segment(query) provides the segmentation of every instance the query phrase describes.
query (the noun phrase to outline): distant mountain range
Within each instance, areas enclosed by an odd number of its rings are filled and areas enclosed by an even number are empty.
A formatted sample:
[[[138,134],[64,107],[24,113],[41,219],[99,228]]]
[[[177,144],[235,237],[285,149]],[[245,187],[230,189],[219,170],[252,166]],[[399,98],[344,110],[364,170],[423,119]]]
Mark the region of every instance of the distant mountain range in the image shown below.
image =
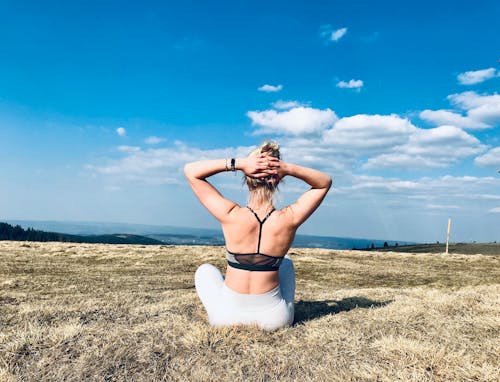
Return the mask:
[[[122,223],[59,221],[11,220],[6,220],[8,224],[18,225],[26,229],[30,228],[48,232],[80,236],[83,242],[94,242],[140,244],[200,245],[224,245],[224,239],[221,230],[197,228]],[[305,235],[297,234],[293,243],[293,247],[340,249],[365,249],[371,247],[378,247],[411,244],[415,244],[414,242],[374,239],[345,238],[337,237]]]

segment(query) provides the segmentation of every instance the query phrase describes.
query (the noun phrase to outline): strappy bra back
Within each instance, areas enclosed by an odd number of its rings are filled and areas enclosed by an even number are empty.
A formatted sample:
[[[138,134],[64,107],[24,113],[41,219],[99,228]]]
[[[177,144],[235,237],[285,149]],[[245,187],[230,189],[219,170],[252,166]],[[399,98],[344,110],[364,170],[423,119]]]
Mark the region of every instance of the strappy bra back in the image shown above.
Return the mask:
[[[242,269],[252,271],[278,271],[284,257],[279,257],[271,256],[261,253],[260,249],[263,225],[269,217],[275,210],[274,208],[261,220],[256,213],[248,205],[247,207],[253,214],[259,223],[259,231],[257,249],[256,253],[234,253],[226,250],[226,256],[228,263],[228,265],[234,268]]]

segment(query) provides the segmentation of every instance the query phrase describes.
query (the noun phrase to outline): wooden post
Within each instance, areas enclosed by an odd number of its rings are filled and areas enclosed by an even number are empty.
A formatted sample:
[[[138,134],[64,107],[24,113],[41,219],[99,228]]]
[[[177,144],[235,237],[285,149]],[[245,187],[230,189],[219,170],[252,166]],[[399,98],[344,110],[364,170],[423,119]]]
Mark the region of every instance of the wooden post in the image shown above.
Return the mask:
[[[446,246],[446,254],[448,254],[449,242],[450,234],[451,222],[451,218],[449,218],[448,221],[447,233]]]

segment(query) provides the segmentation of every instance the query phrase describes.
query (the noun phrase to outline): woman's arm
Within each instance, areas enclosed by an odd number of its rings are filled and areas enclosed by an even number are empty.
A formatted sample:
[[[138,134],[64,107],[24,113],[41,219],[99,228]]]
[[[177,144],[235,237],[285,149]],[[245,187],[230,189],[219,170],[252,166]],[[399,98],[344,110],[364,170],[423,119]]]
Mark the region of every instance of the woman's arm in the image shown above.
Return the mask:
[[[193,191],[202,204],[220,221],[222,222],[238,204],[223,197],[217,189],[205,179],[218,173],[231,170],[231,159],[217,159],[215,160],[207,160],[194,162],[186,164],[184,168],[184,173]],[[277,169],[269,166],[276,166],[278,158],[268,158],[264,155],[259,156],[235,159],[235,170],[242,170],[246,175],[258,178],[277,173]]]
[[[297,227],[301,225],[318,207],[321,203],[332,185],[332,180],[330,176],[325,173],[314,169],[280,161],[280,166],[278,172],[280,178],[287,176],[292,176],[302,180],[311,186],[311,189],[302,194],[294,203],[289,206],[293,216],[293,224]]]

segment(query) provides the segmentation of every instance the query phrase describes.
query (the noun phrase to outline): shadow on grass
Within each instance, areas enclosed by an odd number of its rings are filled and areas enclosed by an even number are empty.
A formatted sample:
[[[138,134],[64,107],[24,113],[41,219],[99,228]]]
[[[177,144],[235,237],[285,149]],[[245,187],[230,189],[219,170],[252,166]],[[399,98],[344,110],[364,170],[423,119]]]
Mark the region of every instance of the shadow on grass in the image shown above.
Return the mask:
[[[358,308],[378,308],[383,307],[392,302],[392,300],[384,301],[376,301],[363,297],[351,297],[340,300],[308,301],[298,301],[295,305],[295,317],[294,324],[299,324],[324,316],[331,314],[336,314],[342,312],[346,312]]]

